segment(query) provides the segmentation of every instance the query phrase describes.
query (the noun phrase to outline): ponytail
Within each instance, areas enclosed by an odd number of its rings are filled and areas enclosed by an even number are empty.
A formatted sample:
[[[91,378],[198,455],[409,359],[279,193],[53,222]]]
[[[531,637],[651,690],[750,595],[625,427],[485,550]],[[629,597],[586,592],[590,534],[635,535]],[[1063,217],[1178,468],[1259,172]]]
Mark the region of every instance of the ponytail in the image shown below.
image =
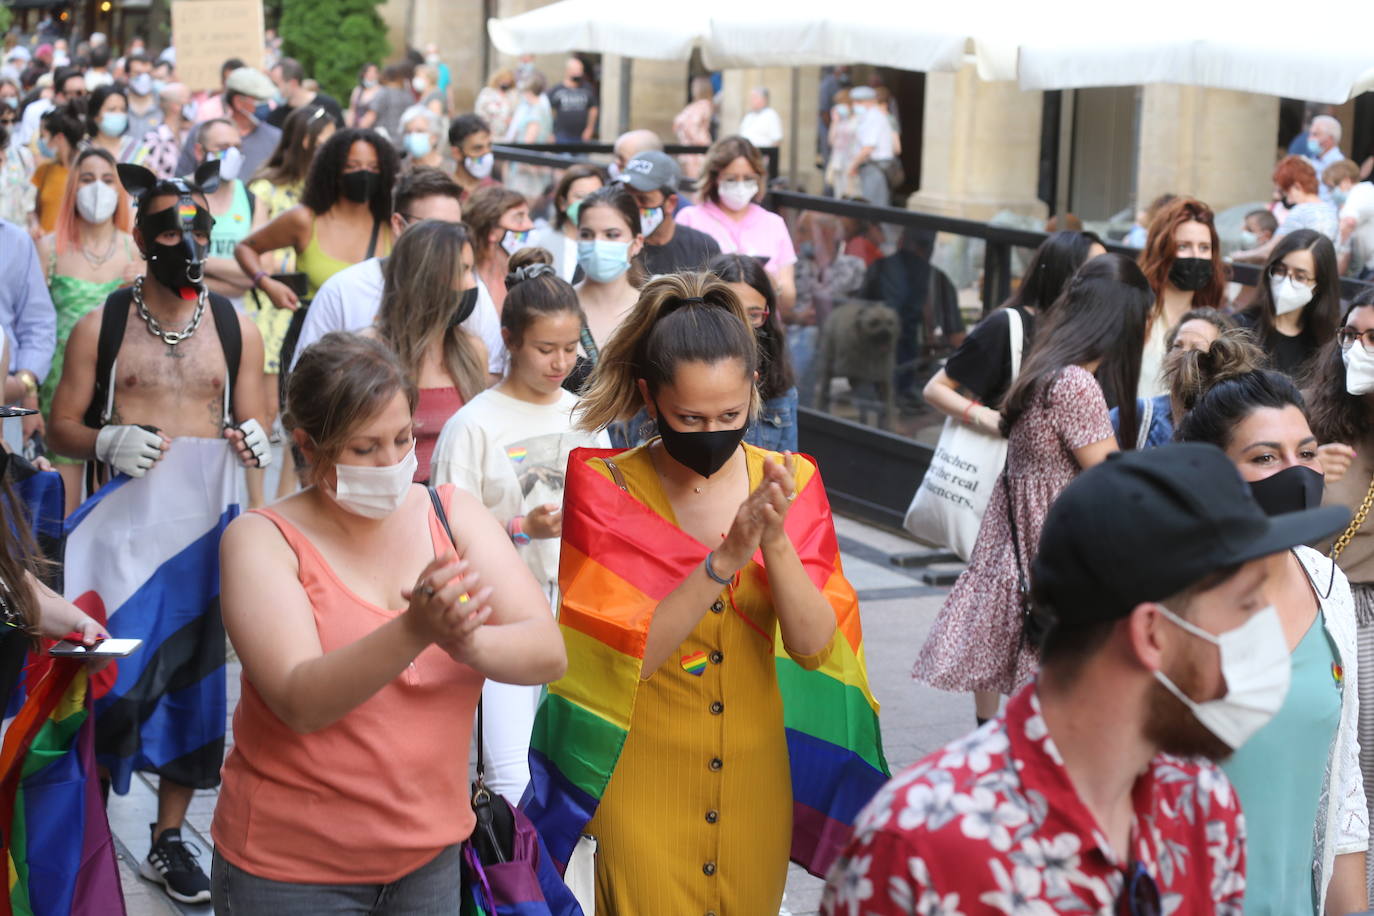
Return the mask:
[[[598,362],[579,407],[578,427],[593,431],[630,418],[642,407],[637,381],[644,378],[651,395],[674,380],[679,362],[715,363],[736,358],[752,380],[758,368],[758,348],[741,303],[729,286],[709,273],[685,272],[654,277],[642,290],[638,302],[601,351]],[[751,415],[756,414],[759,404],[756,385],[751,402]]]
[[[1167,354],[1163,368],[1163,378],[1167,385],[1176,416],[1181,416],[1195,407],[1197,403],[1209,390],[1223,382],[1261,370],[1266,366],[1265,354],[1256,345],[1248,330],[1230,329],[1221,333],[1208,350],[1174,349]]]

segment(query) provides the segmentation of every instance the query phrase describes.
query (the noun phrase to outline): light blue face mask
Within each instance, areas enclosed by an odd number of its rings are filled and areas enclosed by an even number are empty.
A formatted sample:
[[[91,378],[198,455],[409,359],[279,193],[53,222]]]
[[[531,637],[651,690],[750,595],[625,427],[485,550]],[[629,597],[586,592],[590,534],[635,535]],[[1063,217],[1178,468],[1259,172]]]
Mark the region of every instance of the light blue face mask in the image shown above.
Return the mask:
[[[46,159],[56,159],[56,153],[41,136],[38,139],[38,150],[41,156]]]
[[[589,279],[598,283],[608,283],[620,277],[629,267],[629,243],[604,240],[582,240],[577,243],[578,253],[578,262]]]
[[[107,137],[120,137],[127,131],[129,121],[126,112],[107,112],[100,117],[99,124],[99,131]]]
[[[432,150],[432,142],[430,134],[426,132],[411,132],[404,135],[404,143],[407,153],[413,158],[421,158],[428,155]]]
[[[1309,135],[1306,142],[1306,146],[1308,154],[1311,158],[1319,159],[1323,154],[1321,148],[1316,139]]]
[[[1339,209],[1344,206],[1348,199],[1348,191],[1340,189],[1331,189],[1330,196],[1331,203]]]

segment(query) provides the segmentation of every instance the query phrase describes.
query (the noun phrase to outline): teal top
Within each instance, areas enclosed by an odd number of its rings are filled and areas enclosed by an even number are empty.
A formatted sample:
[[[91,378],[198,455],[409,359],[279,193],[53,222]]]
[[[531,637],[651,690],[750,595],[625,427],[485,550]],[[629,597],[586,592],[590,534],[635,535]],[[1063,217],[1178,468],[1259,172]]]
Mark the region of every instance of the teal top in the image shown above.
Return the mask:
[[[1245,820],[1247,840],[1247,875],[1244,912],[1249,916],[1318,916],[1313,877],[1316,823],[1327,763],[1340,720],[1341,693],[1336,650],[1325,628],[1321,611],[1293,652],[1291,685],[1279,714],[1221,766],[1238,794]]]

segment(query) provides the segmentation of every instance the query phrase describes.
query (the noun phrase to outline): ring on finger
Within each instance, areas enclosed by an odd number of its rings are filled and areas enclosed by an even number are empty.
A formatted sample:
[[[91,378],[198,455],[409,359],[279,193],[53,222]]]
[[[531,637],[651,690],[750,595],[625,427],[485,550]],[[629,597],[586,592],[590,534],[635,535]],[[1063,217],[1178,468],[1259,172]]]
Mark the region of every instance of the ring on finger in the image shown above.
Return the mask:
[[[470,602],[471,598],[469,594],[465,591],[457,599],[459,604],[465,604]]]

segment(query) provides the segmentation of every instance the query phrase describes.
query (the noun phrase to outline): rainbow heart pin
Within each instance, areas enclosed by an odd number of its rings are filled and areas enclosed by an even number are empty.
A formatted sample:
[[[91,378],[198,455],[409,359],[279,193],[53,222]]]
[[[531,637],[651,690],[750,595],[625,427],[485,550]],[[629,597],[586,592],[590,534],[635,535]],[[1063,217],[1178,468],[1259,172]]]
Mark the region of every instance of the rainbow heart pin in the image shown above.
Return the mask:
[[[698,651],[682,657],[681,662],[682,667],[687,673],[698,677],[702,676],[706,668],[707,662],[707,653],[704,651]]]
[[[1332,675],[1336,685],[1339,688],[1343,686],[1343,668],[1338,662],[1333,662],[1331,666]]]

